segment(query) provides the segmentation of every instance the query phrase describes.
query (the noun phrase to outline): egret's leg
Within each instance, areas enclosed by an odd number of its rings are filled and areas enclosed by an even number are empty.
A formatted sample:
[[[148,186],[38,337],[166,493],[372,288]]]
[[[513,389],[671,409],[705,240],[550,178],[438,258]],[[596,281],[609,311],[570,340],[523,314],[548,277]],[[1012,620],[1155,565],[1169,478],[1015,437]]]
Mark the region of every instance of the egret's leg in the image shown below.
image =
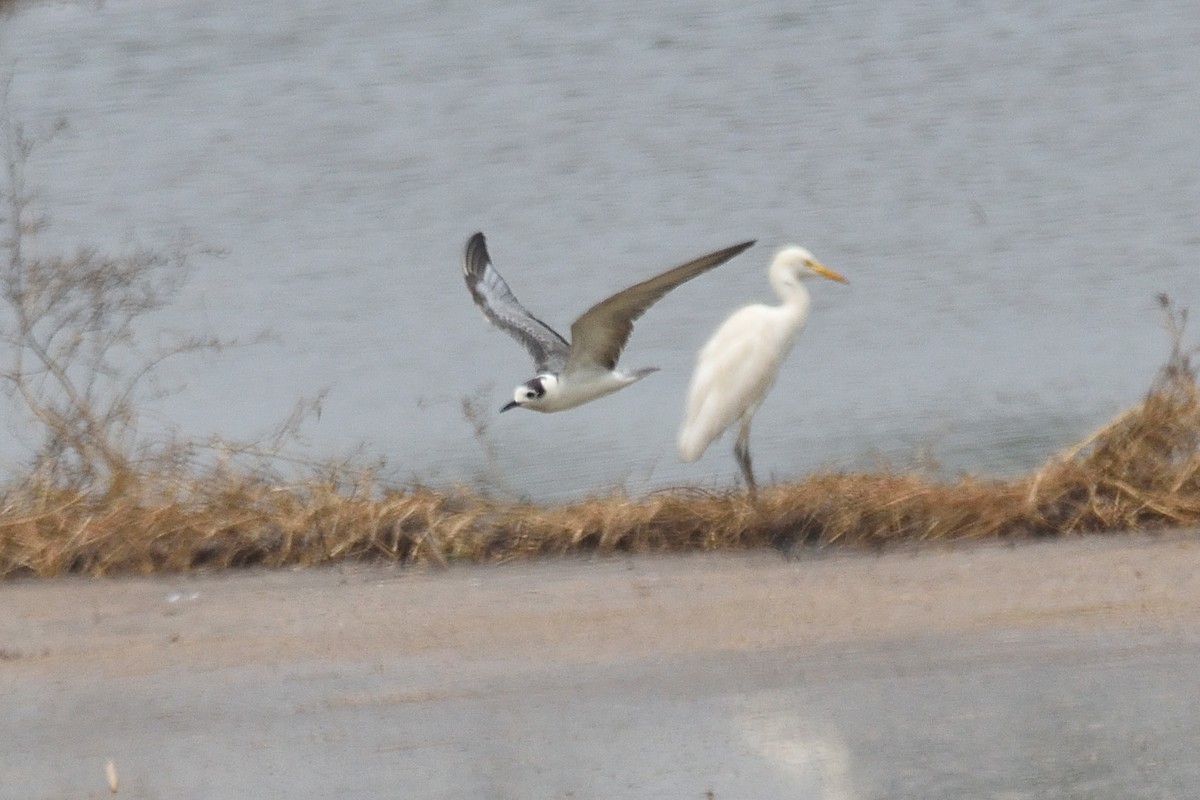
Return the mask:
[[[756,485],[752,469],[751,457],[749,449],[749,435],[752,416],[747,414],[743,419],[738,435],[734,444],[734,452],[746,482],[748,491],[752,498],[756,495]]]

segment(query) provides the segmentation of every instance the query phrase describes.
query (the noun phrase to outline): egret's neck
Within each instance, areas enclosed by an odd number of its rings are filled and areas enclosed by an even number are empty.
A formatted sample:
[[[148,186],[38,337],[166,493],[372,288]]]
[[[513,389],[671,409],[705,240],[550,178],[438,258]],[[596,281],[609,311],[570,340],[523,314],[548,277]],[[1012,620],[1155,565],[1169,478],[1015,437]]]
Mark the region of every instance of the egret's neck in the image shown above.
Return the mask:
[[[782,270],[772,270],[769,276],[769,281],[773,289],[782,302],[783,306],[803,316],[807,313],[810,302],[810,295],[804,284],[788,271]]]

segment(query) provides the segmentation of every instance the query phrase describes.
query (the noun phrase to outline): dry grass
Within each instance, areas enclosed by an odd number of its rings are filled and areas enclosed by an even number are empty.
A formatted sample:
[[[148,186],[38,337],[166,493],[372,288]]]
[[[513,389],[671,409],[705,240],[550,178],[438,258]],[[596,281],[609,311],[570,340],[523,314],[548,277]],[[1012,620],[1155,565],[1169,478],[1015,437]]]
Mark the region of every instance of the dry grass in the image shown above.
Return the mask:
[[[638,498],[615,494],[557,506],[495,501],[471,490],[388,489],[370,471],[297,483],[278,482],[225,466],[201,474],[140,475],[117,483],[100,495],[36,483],[9,489],[0,508],[0,575],[180,571],[255,565],[309,565],[342,560],[446,563],[453,559],[496,560],[577,552],[657,552],[813,544],[880,545],[901,541],[1061,535],[1200,523],[1200,389],[1189,355],[1180,345],[1185,312],[1175,312],[1163,298],[1174,342],[1172,353],[1144,400],[1029,476],[1003,481],[965,477],[950,483],[898,472],[816,474],[801,481],[762,488],[755,503],[741,493],[676,489]]]

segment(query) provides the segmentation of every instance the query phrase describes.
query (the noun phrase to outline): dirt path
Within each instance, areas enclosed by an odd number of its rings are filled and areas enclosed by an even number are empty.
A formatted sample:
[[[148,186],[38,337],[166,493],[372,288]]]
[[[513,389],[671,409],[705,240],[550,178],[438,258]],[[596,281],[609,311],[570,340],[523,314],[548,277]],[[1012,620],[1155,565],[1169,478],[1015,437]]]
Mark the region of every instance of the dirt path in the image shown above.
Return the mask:
[[[0,588],[0,798],[108,797],[103,764],[113,758],[120,781],[118,796],[155,798],[340,797],[756,797],[1171,797],[1200,783],[1200,669],[1200,540],[1194,533],[906,551],[882,555],[810,554],[789,562],[772,553],[576,560],[430,571],[358,566],[294,572],[10,582]]]

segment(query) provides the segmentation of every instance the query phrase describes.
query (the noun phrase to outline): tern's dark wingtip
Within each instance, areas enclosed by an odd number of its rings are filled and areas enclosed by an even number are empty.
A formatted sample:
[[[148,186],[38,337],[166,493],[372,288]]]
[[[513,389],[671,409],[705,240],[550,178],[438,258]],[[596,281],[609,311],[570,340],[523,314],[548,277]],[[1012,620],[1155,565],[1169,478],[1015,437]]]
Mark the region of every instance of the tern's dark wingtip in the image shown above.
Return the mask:
[[[465,248],[463,267],[464,272],[468,277],[481,275],[489,260],[486,247],[486,238],[482,232],[476,232],[468,239]]]
[[[731,246],[719,252],[723,254],[727,254],[726,259],[731,258],[741,253],[756,244],[757,240],[747,240]]]
[[[723,261],[726,261],[740,254],[751,247],[756,244],[757,240],[747,240],[729,247],[720,252],[724,256]]]

